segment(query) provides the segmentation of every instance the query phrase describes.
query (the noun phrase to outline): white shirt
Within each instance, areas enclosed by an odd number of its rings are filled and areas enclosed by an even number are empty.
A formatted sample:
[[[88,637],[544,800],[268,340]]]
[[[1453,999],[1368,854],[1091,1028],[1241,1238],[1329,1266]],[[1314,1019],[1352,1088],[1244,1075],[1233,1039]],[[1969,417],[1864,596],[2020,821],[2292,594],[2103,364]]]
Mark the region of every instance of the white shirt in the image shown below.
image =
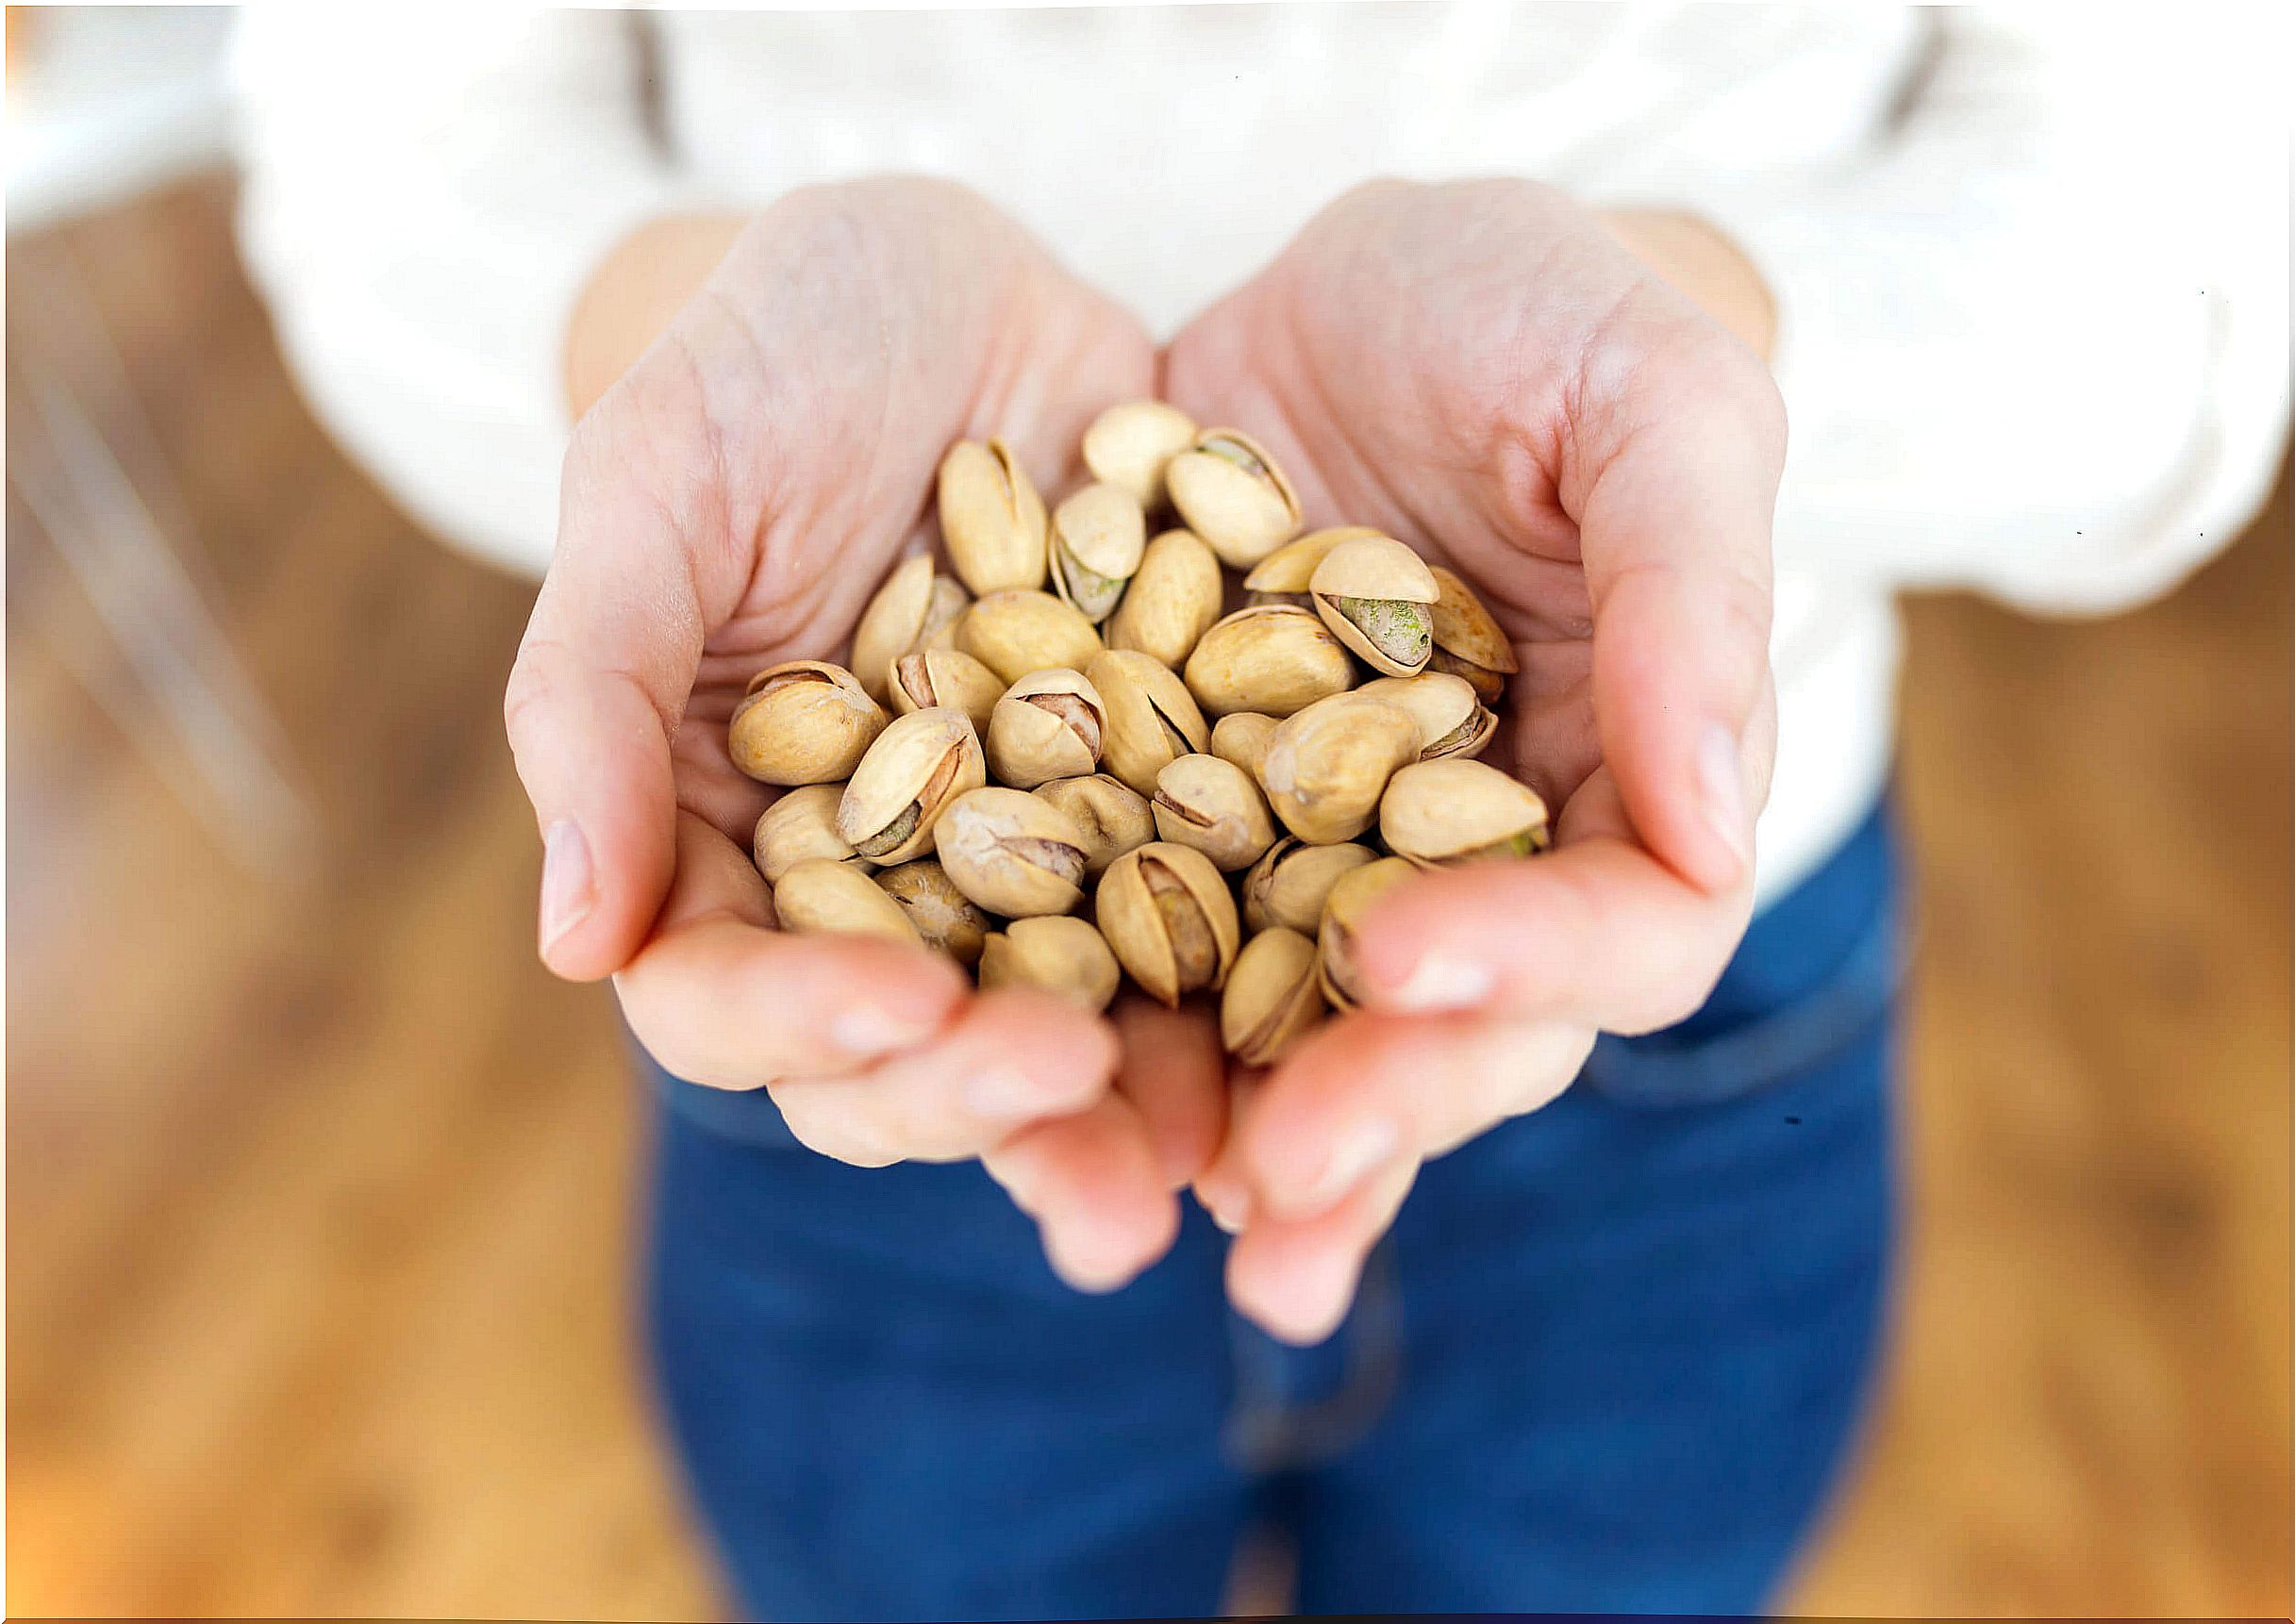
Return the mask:
[[[917,13],[368,13],[256,8],[241,38],[243,246],[313,406],[369,470],[441,536],[514,569],[547,564],[568,420],[559,390],[562,327],[602,254],[640,219],[691,204],[757,206],[792,186],[897,169],[958,176],[1008,208],[1073,270],[1129,304],[1160,337],[1258,268],[1328,199],[1371,174],[1525,174],[1601,204],[1656,203],[1705,213],[1750,253],[1776,291],[1791,446],[1776,526],[1780,757],[1758,843],[1761,896],[1772,899],[1823,858],[1871,806],[1888,772],[1898,647],[1891,594],[1900,585],[1969,585],[2040,611],[2108,610],[2167,588],[2236,532],[2267,493],[2287,428],[2287,133],[2270,77],[2287,60],[2284,34],[2186,6],[2155,13],[1729,5],[1325,4]]]

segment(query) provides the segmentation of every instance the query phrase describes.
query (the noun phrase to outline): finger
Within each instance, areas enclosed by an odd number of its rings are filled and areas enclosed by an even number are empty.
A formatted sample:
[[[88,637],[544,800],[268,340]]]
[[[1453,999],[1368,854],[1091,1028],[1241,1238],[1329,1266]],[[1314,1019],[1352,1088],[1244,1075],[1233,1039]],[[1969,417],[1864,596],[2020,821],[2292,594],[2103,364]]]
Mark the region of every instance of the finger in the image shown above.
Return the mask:
[[[1243,1067],[1232,1072],[1227,1085],[1227,1131],[1209,1165],[1197,1175],[1192,1187],[1198,1202],[1220,1228],[1231,1235],[1243,1232],[1252,1218],[1251,1182],[1239,1152],[1239,1141],[1265,1085],[1266,1071]]]
[[[1169,1187],[1175,1190],[1188,1185],[1213,1158],[1225,1127],[1227,1110],[1226,1064],[1214,1025],[1200,1010],[1172,1010],[1146,998],[1127,995],[1116,1005],[1113,1016],[1121,1051],[1116,1087],[1136,1106],[1146,1126]]]
[[[1063,1000],[1030,990],[1008,988],[979,995],[930,1044],[896,1054],[859,1075],[791,1078],[773,1085],[773,1095],[793,1133],[810,1145],[816,1137],[854,1135],[897,1158],[940,1162],[975,1157],[1031,1122],[1083,1113],[1108,1093],[1117,1058],[1114,1038],[1105,1023]]]
[[[1149,1124],[1131,1100],[1110,1094],[1081,1114],[1028,1127],[982,1153],[983,1166],[1039,1224],[1048,1259],[1060,1277],[1081,1291],[1106,1292],[1126,1284],[1168,1251],[1178,1231],[1178,1205],[1155,1147]]]
[[[1281,1340],[1305,1346],[1326,1339],[1344,1319],[1355,1295],[1364,1262],[1399,1210],[1418,1174],[1419,1161],[1405,1154],[1381,1167],[1340,1204],[1312,1218],[1296,1220],[1263,1218],[1245,1231],[1230,1248],[1226,1268],[1227,1293],[1238,1311]]]

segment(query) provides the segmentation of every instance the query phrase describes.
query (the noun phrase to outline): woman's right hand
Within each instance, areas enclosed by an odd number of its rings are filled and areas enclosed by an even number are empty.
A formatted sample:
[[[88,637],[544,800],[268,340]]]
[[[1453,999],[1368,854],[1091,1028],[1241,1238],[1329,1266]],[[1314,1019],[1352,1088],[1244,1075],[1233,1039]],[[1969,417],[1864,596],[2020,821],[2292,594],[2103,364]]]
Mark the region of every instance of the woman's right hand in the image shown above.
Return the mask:
[[[1088,422],[1107,404],[1154,393],[1155,350],[1136,322],[1061,270],[1016,225],[961,187],[901,178],[796,191],[743,226],[699,290],[578,422],[565,463],[557,548],[507,686],[505,721],[544,840],[540,951],[552,970],[576,980],[613,976],[635,1035],[674,1074],[709,1086],[768,1089],[798,1139],[856,1165],[978,1157],[1039,1224],[1051,1261],[1073,1284],[1109,1289],[1162,1254],[1178,1222],[1174,1190],[1202,1168],[1223,1129],[1221,1058],[1204,1027],[1127,1006],[1123,1051],[1106,1024],[1063,1003],[1016,989],[975,994],[947,960],[873,938],[783,935],[747,853],[752,827],[773,793],[733,769],[725,724],[750,675],[774,661],[838,655],[878,582],[923,526],[940,455],[956,439],[1003,435],[1045,486],[1056,489]]]

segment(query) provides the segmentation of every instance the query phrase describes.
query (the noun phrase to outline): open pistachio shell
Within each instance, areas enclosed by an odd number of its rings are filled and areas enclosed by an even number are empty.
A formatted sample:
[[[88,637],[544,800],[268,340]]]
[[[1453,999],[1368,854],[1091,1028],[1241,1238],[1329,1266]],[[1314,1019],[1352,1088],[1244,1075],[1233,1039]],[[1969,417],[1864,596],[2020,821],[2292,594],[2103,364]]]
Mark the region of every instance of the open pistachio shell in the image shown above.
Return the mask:
[[[1336,526],[1311,532],[1280,547],[1246,573],[1242,586],[1249,591],[1293,599],[1303,606],[1310,607],[1310,585],[1314,571],[1336,546],[1357,538],[1383,537],[1384,533],[1366,526]]]
[[[1113,485],[1095,483],[1081,488],[1061,502],[1051,517],[1049,534],[1049,569],[1057,594],[1093,622],[1104,621],[1113,612],[1140,564],[1145,547],[1145,519],[1139,502]]]
[[[1204,708],[1218,716],[1244,709],[1280,718],[1353,686],[1355,671],[1345,646],[1315,614],[1287,605],[1242,608],[1218,621],[1204,634],[1186,663],[1187,687]]]
[[[1281,927],[1310,935],[1316,932],[1332,887],[1345,872],[1374,860],[1379,853],[1362,844],[1310,845],[1288,836],[1278,839],[1252,868],[1240,887],[1244,922],[1253,932]]]
[[[973,789],[952,803],[936,824],[934,838],[939,861],[959,891],[991,913],[1011,917],[1069,913],[1081,902],[1087,861],[1082,837],[1069,818],[1056,806],[1018,788],[990,787]]]
[[[1094,479],[1125,490],[1143,509],[1154,510],[1165,498],[1165,469],[1172,458],[1193,443],[1198,426],[1186,413],[1160,401],[1143,400],[1120,404],[1102,412],[1086,431],[1082,444],[1082,458]]]
[[[1187,525],[1233,568],[1248,570],[1298,533],[1302,520],[1300,505],[1290,484],[1264,448],[1236,429],[1216,427],[1200,434],[1190,447],[1172,458],[1165,471],[1170,499]]]
[[[1201,851],[1223,872],[1249,869],[1277,837],[1272,814],[1256,781],[1237,765],[1211,754],[1191,754],[1175,758],[1160,771],[1153,803],[1156,824],[1161,839]]]
[[[902,715],[920,709],[945,706],[961,710],[978,732],[985,734],[996,703],[1006,689],[996,674],[975,658],[955,648],[926,647],[900,655],[890,667],[888,693],[895,714]]]
[[[794,786],[828,783],[846,778],[887,724],[887,717],[848,671],[825,661],[796,661],[776,665],[757,673],[729,720],[727,746],[731,760],[744,773],[770,785]]]
[[[1317,1025],[1328,1012],[1318,976],[1316,942],[1305,935],[1279,927],[1259,933],[1243,945],[1230,972],[1221,1004],[1221,1034],[1223,1047],[1245,1066],[1272,1066],[1298,1037]]]
[[[846,786],[840,784],[822,784],[792,788],[780,796],[761,813],[754,828],[752,853],[756,867],[769,883],[775,882],[799,862],[813,859],[856,863],[865,871],[869,866],[836,831],[836,813]]]
[[[1497,704],[1505,694],[1506,678],[1519,671],[1519,661],[1509,640],[1480,601],[1455,573],[1439,566],[1429,566],[1439,592],[1432,613],[1433,650],[1429,669],[1460,676],[1471,683],[1484,704]]]
[[[1222,875],[1199,851],[1156,841],[1118,858],[1102,877],[1094,898],[1099,927],[1122,964],[1142,989],[1172,1007],[1189,992],[1221,988],[1237,953],[1239,933],[1233,899]]]
[[[894,570],[867,606],[853,637],[853,670],[870,696],[880,704],[889,703],[890,668],[900,656],[921,648],[952,645],[955,622],[970,602],[970,596],[956,579],[935,573],[931,557],[920,555],[907,559]]]
[[[1416,763],[1394,774],[1380,804],[1380,835],[1392,853],[1422,866],[1449,866],[1531,855],[1549,844],[1547,807],[1536,792],[1505,773],[1476,760],[1448,758]]]
[[[899,904],[926,945],[943,953],[969,968],[979,962],[984,939],[993,925],[988,915],[956,887],[936,859],[919,858],[874,874],[875,883]]]
[[[857,865],[813,858],[792,866],[773,887],[773,909],[782,929],[796,934],[844,934],[873,936],[922,947],[924,940],[901,906]]]
[[[1161,768],[1179,755],[1205,750],[1209,731],[1198,706],[1177,675],[1153,657],[1136,651],[1108,651],[1099,655],[1084,667],[1084,674],[1102,696],[1108,718],[1103,754],[1104,769],[1143,796],[1152,795]]]
[[[1410,864],[1398,857],[1384,857],[1347,871],[1332,888],[1319,929],[1320,970],[1323,994],[1334,1007],[1343,1010],[1355,1008],[1359,1001],[1354,954],[1355,933],[1364,915],[1377,899],[1416,871]]]
[[[965,585],[975,594],[1040,587],[1045,579],[1047,517],[1042,499],[1007,445],[999,439],[983,444],[967,440],[953,446],[940,463],[938,490],[940,521],[951,565]]]
[[[1059,778],[1091,773],[1097,766],[1106,728],[1105,704],[1096,689],[1080,673],[1061,667],[1026,675],[1006,691],[994,708],[985,746],[990,773],[1000,783],[1024,789]]]
[[[1210,753],[1239,767],[1256,781],[1260,779],[1266,748],[1279,721],[1276,718],[1256,712],[1237,711],[1222,716],[1212,729],[1209,746]]]
[[[1156,838],[1156,822],[1150,801],[1106,772],[1056,780],[1039,786],[1032,792],[1069,815],[1085,843],[1087,876],[1096,878],[1117,857]]]
[[[1478,756],[1492,739],[1496,726],[1496,715],[1481,703],[1472,684],[1462,677],[1429,670],[1412,677],[1383,677],[1363,685],[1355,691],[1395,703],[1412,714],[1420,727],[1422,760]]]
[[[1409,713],[1388,702],[1351,692],[1321,700],[1282,721],[1271,737],[1261,767],[1261,782],[1276,813],[1289,832],[1311,844],[1330,844],[1351,840],[1370,826],[1390,776],[1419,756],[1419,731]]]
[[[1093,623],[1073,605],[1049,593],[1031,589],[993,591],[976,600],[957,624],[956,647],[982,662],[1006,686],[1034,671],[1057,667],[1081,670],[1104,646]]]
[[[1176,528],[1161,533],[1147,543],[1137,572],[1104,632],[1108,648],[1143,652],[1174,670],[1183,664],[1206,630],[1219,619],[1225,587],[1217,555],[1193,533]]]
[[[1433,651],[1431,607],[1439,594],[1430,570],[1409,547],[1389,538],[1375,534],[1350,539],[1334,547],[1315,569],[1309,585],[1317,611],[1343,645],[1376,670],[1388,675],[1410,676],[1424,669]]]
[[[1019,918],[987,937],[978,967],[981,987],[1023,986],[1054,993],[1094,1014],[1107,1007],[1119,986],[1121,971],[1113,952],[1094,925],[1080,918],[1055,915]]]
[[[860,856],[888,867],[929,853],[934,823],[955,798],[986,783],[985,762],[979,740],[969,720],[958,710],[940,705],[895,718],[856,767],[837,814],[837,832]]]

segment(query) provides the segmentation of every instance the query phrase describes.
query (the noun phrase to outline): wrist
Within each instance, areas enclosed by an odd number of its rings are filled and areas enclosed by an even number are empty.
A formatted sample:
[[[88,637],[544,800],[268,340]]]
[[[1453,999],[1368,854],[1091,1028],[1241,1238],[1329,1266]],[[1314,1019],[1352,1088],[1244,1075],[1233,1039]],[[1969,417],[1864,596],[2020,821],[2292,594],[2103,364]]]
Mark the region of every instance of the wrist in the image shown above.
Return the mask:
[[[1692,214],[1682,211],[1635,208],[1600,211],[1599,219],[1626,248],[1766,359],[1771,356],[1777,326],[1775,296],[1750,258],[1719,229]]]
[[[563,384],[571,412],[577,418],[632,365],[707,280],[746,224],[746,216],[729,213],[664,215],[638,226],[610,249],[592,272],[570,315],[562,349]]]

